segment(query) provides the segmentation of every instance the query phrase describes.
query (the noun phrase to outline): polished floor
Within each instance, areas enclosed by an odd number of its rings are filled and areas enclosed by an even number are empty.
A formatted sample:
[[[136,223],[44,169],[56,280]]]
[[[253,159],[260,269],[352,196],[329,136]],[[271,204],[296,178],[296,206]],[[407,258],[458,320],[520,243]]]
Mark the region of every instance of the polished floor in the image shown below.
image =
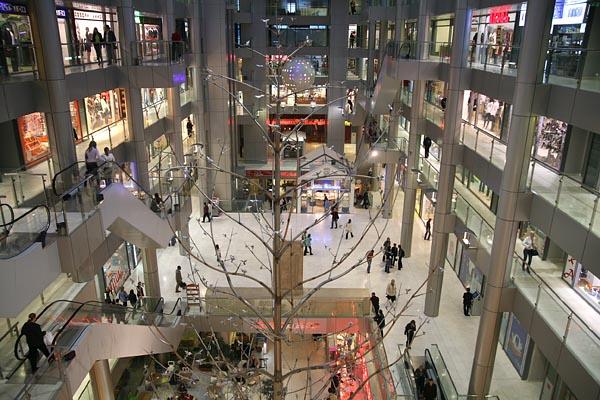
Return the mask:
[[[403,194],[399,194],[396,199],[394,218],[390,220],[376,219],[373,227],[365,234],[370,221],[369,211],[372,216],[377,210],[356,210],[350,215],[341,215],[341,225],[352,219],[354,238],[344,239],[343,229],[331,229],[327,219],[309,230],[313,238],[313,255],[304,257],[304,277],[314,276],[332,267],[332,263],[346,254],[348,258],[336,271],[344,270],[346,274],[324,285],[335,288],[366,288],[376,293],[385,303],[385,289],[391,278],[396,279],[401,295],[395,308],[386,309],[386,328],[385,347],[390,361],[395,360],[399,356],[398,344],[404,344],[404,325],[414,318],[420,326],[420,332],[412,347],[412,355],[423,355],[426,348],[433,344],[439,345],[459,392],[466,394],[479,321],[479,317],[465,317],[462,312],[462,295],[464,288],[452,270],[446,270],[439,318],[428,318],[423,314],[424,294],[423,289],[413,299],[409,300],[426,278],[429,253],[431,242],[422,240],[423,223],[416,216],[413,256],[405,260],[402,272],[395,269],[389,274],[385,273],[378,257],[374,260],[371,274],[366,274],[366,265],[352,266],[372,248],[378,250],[386,236],[398,243],[400,232],[400,212]],[[195,215],[190,222],[190,235],[195,244],[199,258],[212,265],[216,264],[212,237],[220,245],[225,265],[231,269],[240,264],[253,277],[261,281],[270,280],[267,268],[269,259],[261,244],[262,240],[268,241],[268,229],[262,221],[256,219],[250,214],[241,214],[229,219],[223,215],[213,219],[212,224],[198,222]],[[222,274],[180,254],[178,246],[159,250],[158,259],[162,295],[172,303],[180,294],[175,292],[175,267],[180,264],[184,271],[184,280],[188,282],[204,279],[208,285],[225,286],[226,282]],[[538,398],[542,382],[529,382],[521,380],[503,351],[499,348],[492,391],[503,399]],[[299,234],[304,226],[313,223],[321,214],[292,214],[288,226],[294,235]],[[252,280],[234,277],[234,285],[256,287],[258,283]],[[130,282],[142,279],[142,268],[138,267]],[[394,316],[406,303],[410,303],[402,315]],[[238,221],[248,226],[253,234],[238,226]],[[307,284],[312,287],[327,277]]]

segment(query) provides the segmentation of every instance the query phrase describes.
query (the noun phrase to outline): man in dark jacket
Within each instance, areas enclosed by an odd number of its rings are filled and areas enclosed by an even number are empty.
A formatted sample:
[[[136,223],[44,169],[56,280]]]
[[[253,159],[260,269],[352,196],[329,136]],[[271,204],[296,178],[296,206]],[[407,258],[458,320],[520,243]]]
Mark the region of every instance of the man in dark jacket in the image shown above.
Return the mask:
[[[205,202],[204,201],[203,210],[203,218],[202,222],[204,223],[206,218],[208,218],[208,222],[211,222],[210,209],[207,203]]]
[[[380,330],[381,337],[383,338],[384,336],[385,319],[383,312],[384,311],[380,309],[378,314],[374,318]]]
[[[426,377],[426,372],[423,365],[420,365],[419,368],[414,371],[414,377],[417,389],[418,395],[422,395],[424,390]]]
[[[429,154],[429,151],[432,144],[432,140],[428,137],[426,135],[423,141],[424,153],[424,157],[427,158],[428,158]]]
[[[104,29],[105,35],[104,33],[104,39],[107,57],[108,65],[111,65],[116,57],[116,53],[117,43],[116,36],[114,32],[109,25],[106,25]]]
[[[465,316],[469,316],[472,305],[473,299],[473,295],[470,291],[470,288],[466,288],[466,292],[463,295],[463,308],[464,314]]]
[[[395,264],[398,256],[398,250],[397,245],[398,244],[394,243],[391,249],[392,259],[392,268]]]
[[[25,336],[29,349],[28,355],[27,356],[31,364],[32,372],[33,374],[38,369],[37,365],[38,359],[38,349],[49,359],[50,353],[45,344],[43,339],[45,334],[41,329],[41,326],[35,322],[36,318],[36,313],[29,313],[28,320],[22,327],[21,334]]]
[[[425,400],[436,400],[437,398],[437,387],[432,378],[430,378],[423,391],[423,395]]]
[[[372,294],[370,298],[371,303],[373,307],[375,315],[377,315],[379,311],[379,301],[380,301],[378,296],[376,296],[375,292],[372,292]]]
[[[407,348],[411,348],[412,341],[413,341],[416,330],[417,329],[415,320],[411,320],[405,327],[405,329],[404,334],[405,334],[407,338],[406,343]]]

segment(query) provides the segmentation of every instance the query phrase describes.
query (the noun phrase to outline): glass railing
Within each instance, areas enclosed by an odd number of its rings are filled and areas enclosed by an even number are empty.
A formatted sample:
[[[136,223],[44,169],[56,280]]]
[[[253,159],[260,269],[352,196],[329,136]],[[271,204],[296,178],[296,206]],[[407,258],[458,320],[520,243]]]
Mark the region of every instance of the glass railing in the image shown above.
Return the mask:
[[[194,97],[193,88],[188,87],[187,89],[180,89],[180,103],[182,106],[194,100]]]
[[[471,44],[469,48],[469,56],[468,61],[471,68],[512,76],[516,76],[520,48],[516,46],[508,46],[500,44]]]
[[[146,128],[162,119],[167,117],[169,111],[168,108],[168,103],[167,99],[163,99],[159,101],[152,104],[145,105],[142,109],[144,117],[144,128]]]
[[[303,7],[305,6],[298,7],[294,4],[293,8],[288,8],[282,7],[283,3],[280,5],[268,5],[266,8],[266,15],[271,16],[277,16],[281,17],[288,16],[327,16],[329,15],[327,7]],[[305,4],[310,5],[310,2]]]
[[[461,127],[461,143],[470,148],[482,156],[494,165],[502,169],[504,168],[506,161],[506,144],[490,133],[485,130],[475,126],[463,120]]]
[[[391,41],[387,43],[386,51],[386,55],[394,59],[403,60],[411,60],[432,61],[436,62],[449,63],[451,58],[451,52],[452,46],[451,42],[434,42],[398,41]]]
[[[365,352],[364,356],[366,360],[366,364],[369,380],[369,387],[366,389],[370,389],[373,400],[396,399],[396,386],[392,376],[391,370],[388,366],[389,362],[383,341],[377,333],[379,329],[376,322],[371,318],[369,322],[370,332],[370,341],[371,351]],[[365,375],[361,380],[368,378]]]
[[[584,49],[576,47],[570,48],[558,47],[548,48],[545,70],[545,82],[562,86],[566,86],[596,92],[600,91],[600,50],[596,50]]]
[[[306,317],[321,317],[325,318],[346,317],[370,317],[372,309],[369,298],[330,298],[315,296],[309,299],[299,308],[294,306],[302,300],[303,296],[293,296],[285,298],[282,304],[283,317],[290,316],[294,310],[294,316],[299,318]],[[245,295],[243,302],[240,298],[224,293],[207,293],[205,300],[206,305],[205,309],[207,314],[227,316],[236,315],[251,315],[255,314],[265,317],[271,317],[273,313],[273,298],[265,296],[253,298]]]
[[[25,172],[17,172],[5,173],[4,176],[10,178],[12,189],[12,193],[15,207],[30,207],[40,204],[50,205],[50,204],[47,194],[48,185],[47,174]]]
[[[171,64],[183,63],[183,54],[187,51],[185,42],[181,41],[144,40],[133,42],[131,51],[135,58],[134,63],[138,65],[162,63]]]
[[[79,72],[88,70],[104,68],[113,65],[121,65],[121,53],[122,47],[120,42],[109,43],[103,42],[98,44],[88,43],[61,43],[61,47],[64,66],[67,72]]]
[[[414,399],[418,400],[418,395],[416,385],[414,378],[414,370],[408,350],[398,343],[398,351],[401,356],[401,361],[396,364],[396,369],[398,373],[399,383],[397,386],[397,390],[401,393],[397,393],[398,397],[403,399],[410,400]]]
[[[491,255],[491,250],[494,237],[494,229],[488,222],[462,195],[455,191],[454,193],[453,206],[453,211],[457,218],[461,220],[467,228],[475,237],[478,241],[479,246],[487,250]]]
[[[44,331],[53,338],[51,346],[54,362],[39,362],[39,368],[34,374],[27,377],[23,386],[15,385],[13,389],[16,393],[11,398],[20,399],[28,398],[43,386],[47,396],[51,399],[48,392],[61,390],[59,384],[64,378],[64,372],[68,362],[62,357],[68,353],[90,325],[99,323],[112,324],[125,324],[170,327],[177,325],[179,317],[176,311],[181,300],[179,299],[170,313],[163,313],[157,308],[165,303],[161,298],[156,301],[144,301],[150,308],[144,306],[135,308],[92,301],[84,303],[64,300],[55,301],[44,308],[37,317],[35,322],[39,324]],[[25,357],[18,351],[18,347],[24,348],[26,353],[27,349],[26,342],[20,339],[24,336],[20,335],[15,344],[15,356],[22,362],[9,376],[13,375],[21,368],[28,368],[24,366]],[[53,387],[47,384],[55,384]]]
[[[528,172],[528,189],[537,195],[541,197],[571,217],[585,228],[589,228],[595,235],[600,236],[600,218],[596,217],[598,211],[598,202],[600,197],[600,193],[590,188],[584,187],[581,183],[566,175],[561,174],[538,162],[533,161]]]
[[[32,44],[22,43],[10,46],[6,46],[2,56],[0,56],[0,74],[5,80],[15,76],[30,76],[34,79],[38,79],[38,72],[34,47]]]
[[[445,113],[441,108],[426,101],[424,104],[424,118],[429,121],[443,129],[445,125],[444,121]]]
[[[49,208],[45,205],[39,205],[0,225],[0,259],[9,259],[18,255],[33,245],[34,243],[39,242],[44,246],[47,232],[50,226],[51,217]]]
[[[426,357],[431,363],[436,373],[439,386],[444,398],[448,400],[457,400],[459,396],[455,385],[451,377],[446,364],[440,351],[438,346],[436,344],[432,344],[430,349],[425,349]]]
[[[600,337],[595,329],[584,322],[571,307],[564,302],[559,294],[554,291],[533,268],[529,274],[520,273],[523,260],[516,253],[513,258],[513,267],[511,274],[514,283],[518,289],[544,320],[557,337],[562,339],[563,344],[580,362],[595,380],[600,380],[600,360],[596,357],[590,357],[590,349],[600,348]]]
[[[162,192],[158,191],[153,192],[145,190],[136,180],[117,163],[102,163],[94,173],[86,173],[85,163],[77,162],[57,173],[52,180],[52,190],[58,200],[54,206],[54,213],[58,234],[65,235],[85,221],[96,212],[102,199],[102,190],[113,182],[120,183],[161,218],[165,218],[174,211],[176,201],[179,197],[175,196],[185,189],[188,178],[184,176],[171,180],[169,191]],[[155,193],[159,193],[160,201],[155,198]],[[161,189],[155,185],[154,189]]]
[[[18,355],[22,358],[25,358],[25,352],[24,352],[21,344],[16,342],[19,336],[19,331],[18,322],[13,325],[0,337],[0,355],[0,379],[8,379],[9,374],[17,367],[18,369],[19,361],[13,354],[15,347]]]

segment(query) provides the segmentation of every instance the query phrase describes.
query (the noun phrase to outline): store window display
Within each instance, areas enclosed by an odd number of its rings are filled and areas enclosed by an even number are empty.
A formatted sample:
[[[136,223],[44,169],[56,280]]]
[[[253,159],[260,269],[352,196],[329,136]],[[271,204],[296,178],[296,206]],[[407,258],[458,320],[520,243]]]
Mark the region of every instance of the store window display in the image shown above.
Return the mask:
[[[561,170],[561,168],[564,145],[569,128],[567,123],[554,119],[541,116],[537,118],[535,130],[534,158],[557,170]]]
[[[25,165],[28,168],[46,159],[49,154],[49,148],[45,116],[43,113],[31,113],[17,118],[18,127],[20,136]]]
[[[520,9],[519,3],[512,5],[503,5],[474,11],[471,23],[469,60],[475,66],[489,64],[512,68],[516,66],[516,61],[519,54],[513,50],[515,37],[520,35],[520,31],[523,28],[515,23],[519,21]]]
[[[462,115],[463,120],[476,127],[482,129],[496,137],[504,140],[508,131],[509,125],[506,120],[510,119],[511,105],[500,100],[496,99],[467,90],[464,93],[464,100]]]

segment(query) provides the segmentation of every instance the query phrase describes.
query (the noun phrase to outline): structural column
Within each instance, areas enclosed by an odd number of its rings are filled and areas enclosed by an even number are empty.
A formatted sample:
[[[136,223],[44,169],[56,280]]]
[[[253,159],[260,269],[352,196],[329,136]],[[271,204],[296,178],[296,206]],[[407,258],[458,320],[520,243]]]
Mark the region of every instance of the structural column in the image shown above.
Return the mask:
[[[99,360],[94,363],[90,372],[90,379],[95,399],[100,400],[115,400],[112,378],[108,360],[104,360]]]
[[[157,257],[157,252],[155,248],[146,248],[142,250],[142,261],[144,274],[145,296],[157,298],[161,297],[161,293]]]
[[[424,130],[424,122],[423,111],[424,105],[425,81],[419,80],[413,81],[413,95],[411,104],[410,127],[407,159],[406,182],[404,192],[404,196],[400,243],[407,258],[411,255],[415,213],[416,192],[418,187],[416,170],[419,168],[420,146],[420,140],[421,134]],[[419,15],[417,23],[417,44],[416,49],[419,49],[415,56],[419,62],[425,58],[424,50],[428,41],[429,31],[429,13],[427,0],[421,0],[419,7]]]
[[[46,86],[50,111],[45,113],[47,123],[48,135],[54,171],[58,172],[77,161],[73,136],[73,128],[71,122],[63,59],[58,55],[62,54],[57,19],[48,17],[56,14],[56,8],[54,0],[28,0],[27,5],[31,22],[32,32],[39,76],[40,81]]]
[[[456,0],[455,22],[447,96],[447,107],[445,115],[445,120],[437,200],[435,210],[429,268],[429,275],[424,312],[427,316],[434,317],[438,316],[443,280],[443,271],[447,249],[449,233],[453,231],[453,216],[451,215],[456,165],[461,159],[461,150],[459,140],[464,92],[461,88],[461,70],[466,67],[469,41],[469,32],[471,20],[471,10],[467,8],[467,0]]]
[[[181,107],[179,87],[175,86],[167,89],[167,98],[170,117],[172,125],[169,136],[169,142],[173,150],[177,160],[177,165],[183,165],[184,159],[184,154],[182,132],[182,122]]]
[[[401,227],[401,238],[400,242],[406,257],[410,257],[411,253],[415,211],[416,194],[418,186],[416,171],[419,165],[420,149],[420,132],[424,123],[423,113],[424,103],[425,81],[414,81],[410,120],[411,122],[409,136],[406,173],[405,172],[406,182],[404,192],[404,196]]]
[[[395,182],[397,163],[393,163],[387,162],[385,169],[385,186],[383,204],[382,217],[385,219],[391,219],[395,197],[394,198],[395,186]]]
[[[513,99],[513,109],[506,155],[506,161],[502,177],[490,262],[479,328],[469,386],[469,394],[481,398],[488,394],[491,383],[502,317],[500,306],[503,289],[509,285],[512,260],[520,215],[523,220],[523,205],[520,200],[526,191],[526,179],[534,136],[534,120],[532,116],[532,108],[536,84],[541,83],[554,3],[543,0],[529,0]]]
[[[134,67],[136,55],[129,51],[124,51],[122,63],[124,71],[132,79],[128,79],[129,85],[125,90],[126,100],[127,126],[132,144],[133,173],[136,180],[145,190],[149,190],[148,162],[144,132],[144,118],[142,108],[142,100],[140,88],[136,88],[131,84],[136,80],[132,78],[135,73]],[[120,4],[117,8],[119,23],[119,39],[124,49],[132,49],[136,48],[133,44],[136,40],[135,31],[134,8],[133,10],[132,0],[120,0]]]

